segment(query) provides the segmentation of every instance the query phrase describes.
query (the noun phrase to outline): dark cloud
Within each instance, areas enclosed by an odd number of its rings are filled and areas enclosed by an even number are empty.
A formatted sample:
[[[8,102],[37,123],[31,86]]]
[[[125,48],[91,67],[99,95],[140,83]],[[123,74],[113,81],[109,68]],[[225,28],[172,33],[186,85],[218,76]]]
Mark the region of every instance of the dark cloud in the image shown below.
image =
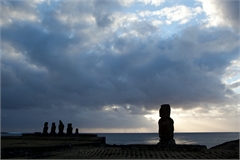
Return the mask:
[[[240,2],[237,0],[221,1],[223,0],[213,0],[209,1],[199,0],[205,5],[203,6],[207,5],[204,8],[211,20],[210,21],[211,25],[215,26],[218,25],[231,27],[237,31],[238,33],[239,29],[240,15],[239,8]]]
[[[236,88],[240,86],[240,82],[239,81],[234,83],[233,83],[229,85],[229,88]]]
[[[121,9],[121,5],[118,1],[100,0],[101,1],[94,0],[93,3],[93,16],[94,16],[98,27],[103,28],[109,26],[110,26],[113,21],[113,18],[112,20],[111,16],[114,10],[115,11],[119,11],[117,10]]]
[[[70,39],[62,33],[56,34],[55,32],[46,34],[41,30],[29,25],[21,27],[13,27],[3,28],[2,39],[24,52],[29,62],[45,68],[45,72],[35,73],[34,70],[28,70],[22,66],[12,67],[18,63],[11,64],[3,58],[2,63],[4,71],[1,76],[5,77],[2,81],[2,108],[9,108],[42,107],[65,106],[72,105],[82,107],[86,107],[101,108],[106,105],[122,105],[129,104],[143,106],[148,109],[158,109],[160,104],[165,103],[170,103],[174,106],[194,107],[194,105],[189,105],[203,102],[216,103],[222,103],[226,98],[224,97],[226,88],[216,76],[220,76],[222,72],[229,64],[232,59],[236,58],[237,54],[236,50],[229,52],[214,52],[204,53],[200,56],[189,59],[182,59],[181,56],[190,57],[193,51],[198,49],[201,43],[191,41],[191,39],[182,38],[177,36],[170,40],[155,40],[155,44],[153,45],[144,40],[145,46],[142,46],[142,41],[127,40],[133,43],[124,54],[115,53],[107,48],[102,51],[106,54],[99,54],[97,51],[90,54],[80,52],[76,57],[69,54],[68,45],[75,45],[78,39]],[[15,74],[19,75],[17,80],[21,82],[19,85],[9,87],[3,85],[14,80],[8,80],[9,76]],[[109,46],[115,46],[115,41],[107,42]],[[24,35],[34,37],[34,40],[26,39]],[[119,49],[119,40],[116,38],[116,45]],[[158,48],[159,44],[164,44],[163,49]],[[188,37],[189,32],[185,32],[183,37]],[[189,43],[194,47],[188,51]],[[203,31],[196,30],[200,36]],[[154,52],[146,46],[154,48]],[[12,97],[16,97],[15,101],[11,101]],[[128,44],[122,43],[123,47]],[[211,75],[211,72],[216,73]],[[98,48],[93,49],[98,50]]]
[[[216,1],[215,5],[216,5],[217,10],[222,13],[222,18],[227,22],[225,23],[230,23],[235,29],[239,30],[240,14],[239,5],[240,7],[240,2],[237,0],[232,0],[230,1]]]

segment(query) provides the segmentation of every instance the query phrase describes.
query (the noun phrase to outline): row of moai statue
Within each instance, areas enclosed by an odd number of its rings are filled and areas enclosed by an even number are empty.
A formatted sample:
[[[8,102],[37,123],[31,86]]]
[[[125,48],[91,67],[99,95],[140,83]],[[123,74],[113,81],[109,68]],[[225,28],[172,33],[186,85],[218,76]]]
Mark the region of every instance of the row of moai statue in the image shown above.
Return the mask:
[[[59,119],[59,124],[58,129],[59,133],[58,131],[58,135],[65,135],[64,130],[64,125],[62,121],[60,120]],[[67,131],[66,135],[73,135],[72,131],[73,131],[72,123],[68,123]],[[53,121],[51,128],[50,136],[51,135],[56,135],[56,126],[54,122]],[[42,134],[44,135],[48,135],[48,122],[45,122],[44,125],[43,132]],[[79,133],[77,127],[75,133],[77,136]]]
[[[169,104],[164,104],[160,106],[159,114],[160,118],[158,122],[159,130],[159,137],[160,139],[158,145],[163,146],[169,146],[174,145],[176,144],[174,138],[173,140],[174,134],[173,135],[174,129],[174,122],[172,118],[170,117],[171,109]]]

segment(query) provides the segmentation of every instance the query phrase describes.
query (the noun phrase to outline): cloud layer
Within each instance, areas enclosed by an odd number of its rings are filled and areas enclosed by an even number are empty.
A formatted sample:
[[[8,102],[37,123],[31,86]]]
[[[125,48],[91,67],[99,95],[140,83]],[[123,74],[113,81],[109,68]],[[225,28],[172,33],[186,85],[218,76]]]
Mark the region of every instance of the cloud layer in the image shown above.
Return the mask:
[[[239,81],[229,85],[223,82],[222,78],[229,72],[229,68],[239,57],[239,35],[236,30],[239,23],[239,8],[234,6],[240,2],[234,1],[213,1],[209,2],[199,1],[199,6],[193,8],[182,5],[170,7],[164,7],[159,10],[139,12],[126,11],[127,8],[131,8],[135,2],[121,3],[121,1],[27,1],[1,1],[1,10],[2,15],[1,20],[1,89],[2,93],[1,100],[2,110],[49,109],[73,108],[83,110],[94,110],[105,112],[107,107],[113,109],[120,106],[122,114],[139,115],[147,114],[151,110],[157,110],[162,103],[169,103],[175,108],[192,109],[204,103],[216,105],[238,105],[239,94],[232,89],[239,87]],[[207,16],[202,22],[184,27],[176,34],[165,36],[169,22],[178,22],[180,26],[191,21],[195,16],[202,16],[204,12]],[[140,1],[137,3],[161,6],[165,1]],[[81,121],[85,121],[83,115],[79,116]],[[211,8],[206,8],[207,3],[211,4]],[[233,30],[224,27],[229,25]],[[162,21],[159,17],[167,19]]]

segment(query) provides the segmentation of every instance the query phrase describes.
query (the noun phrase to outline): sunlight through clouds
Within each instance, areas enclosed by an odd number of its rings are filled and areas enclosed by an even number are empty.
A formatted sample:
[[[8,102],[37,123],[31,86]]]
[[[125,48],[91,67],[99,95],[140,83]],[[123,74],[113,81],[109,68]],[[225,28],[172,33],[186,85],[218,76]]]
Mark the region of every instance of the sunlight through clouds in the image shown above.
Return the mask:
[[[225,1],[207,0],[209,1],[201,0],[197,0],[197,1],[202,3],[203,9],[207,16],[208,17],[204,20],[207,24],[206,23],[206,27],[210,27],[215,26],[213,27],[222,26],[229,26],[234,28],[238,30],[239,28],[239,1],[234,1],[236,0],[230,1]]]

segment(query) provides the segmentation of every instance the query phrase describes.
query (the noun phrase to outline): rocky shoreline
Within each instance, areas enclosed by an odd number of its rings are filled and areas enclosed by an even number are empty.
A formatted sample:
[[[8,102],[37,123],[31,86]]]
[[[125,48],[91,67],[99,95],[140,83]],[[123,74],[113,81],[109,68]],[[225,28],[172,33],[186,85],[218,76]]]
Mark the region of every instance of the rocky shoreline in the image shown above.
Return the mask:
[[[51,137],[33,137],[29,136],[27,137],[1,137],[1,158],[6,159],[10,159],[14,158],[21,159],[61,159],[65,158],[70,159],[167,159],[210,159],[239,159],[239,139],[221,144],[218,145],[209,149],[208,149],[203,145],[177,145],[170,147],[161,147],[157,145],[131,144],[133,145],[111,145],[105,144],[105,138],[103,137],[92,136],[78,137],[55,137],[55,139]]]

